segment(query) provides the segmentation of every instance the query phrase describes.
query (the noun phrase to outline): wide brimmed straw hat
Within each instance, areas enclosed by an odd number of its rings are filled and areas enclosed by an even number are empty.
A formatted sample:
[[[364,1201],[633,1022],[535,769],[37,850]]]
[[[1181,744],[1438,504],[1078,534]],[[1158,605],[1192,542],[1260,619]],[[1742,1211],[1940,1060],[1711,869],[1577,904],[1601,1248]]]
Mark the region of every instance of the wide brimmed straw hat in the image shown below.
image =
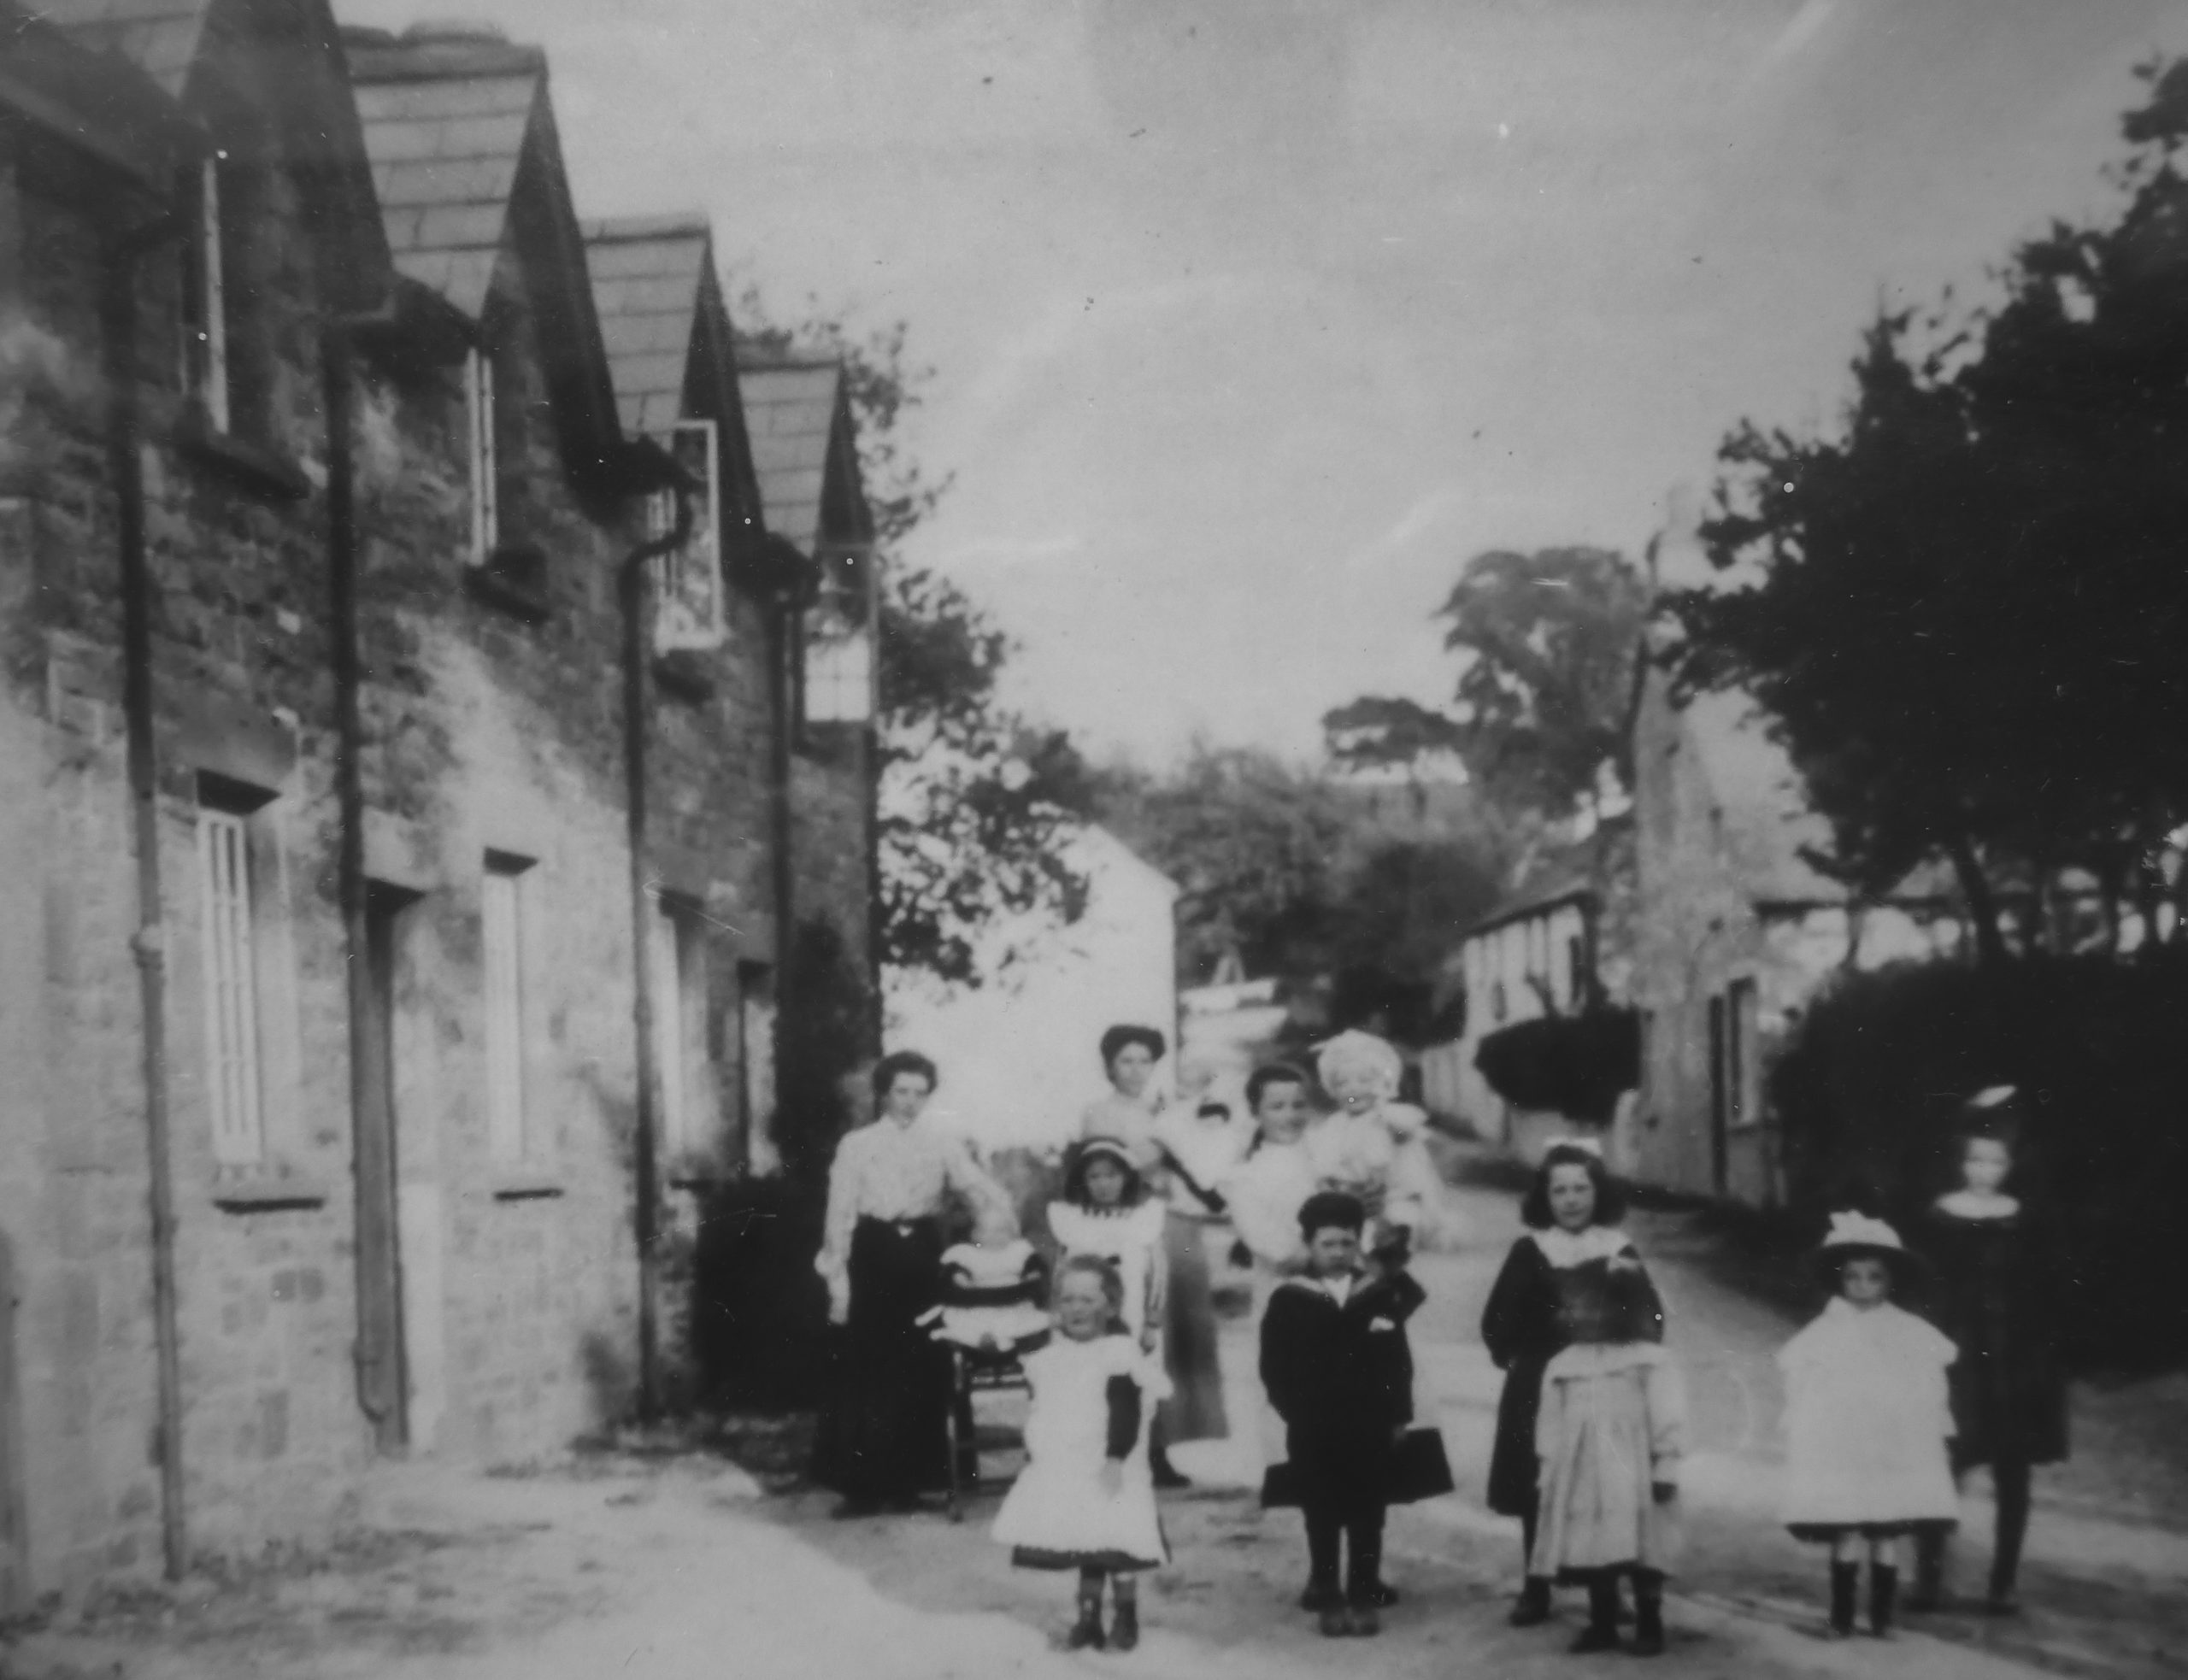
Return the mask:
[[[1816,1254],[1817,1265],[1828,1276],[1834,1276],[1845,1261],[1856,1258],[1882,1259],[1891,1273],[1896,1288],[1920,1282],[1926,1271],[1920,1258],[1907,1248],[1895,1229],[1883,1220],[1852,1211],[1831,1213],[1829,1228]]]

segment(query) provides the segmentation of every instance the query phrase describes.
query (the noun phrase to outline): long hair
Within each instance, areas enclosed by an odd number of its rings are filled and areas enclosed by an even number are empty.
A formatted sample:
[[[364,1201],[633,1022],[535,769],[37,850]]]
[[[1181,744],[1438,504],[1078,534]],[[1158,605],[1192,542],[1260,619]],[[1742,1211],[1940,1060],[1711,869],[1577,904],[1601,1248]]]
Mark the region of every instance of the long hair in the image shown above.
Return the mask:
[[[1585,1169],[1597,1194],[1591,1223],[1612,1226],[1622,1221],[1626,1211],[1626,1198],[1621,1186],[1609,1173],[1600,1157],[1591,1151],[1569,1143],[1554,1144],[1545,1154],[1521,1207],[1520,1216],[1524,1224],[1532,1230],[1547,1230],[1556,1224],[1549,1200],[1550,1180],[1555,1167],[1578,1165]]]

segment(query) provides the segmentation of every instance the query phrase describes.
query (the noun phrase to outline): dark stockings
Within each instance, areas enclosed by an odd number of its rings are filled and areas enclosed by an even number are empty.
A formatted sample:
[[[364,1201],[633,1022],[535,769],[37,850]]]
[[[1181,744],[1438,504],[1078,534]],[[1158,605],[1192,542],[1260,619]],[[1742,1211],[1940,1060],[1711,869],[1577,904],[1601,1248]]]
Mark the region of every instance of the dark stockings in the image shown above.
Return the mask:
[[[2024,1461],[2001,1461],[1992,1466],[1993,1493],[1996,1508],[1996,1531],[1990,1591],[1992,1601],[2009,1601],[2013,1598],[2031,1507],[2031,1466]]]
[[[1310,1568],[1310,1588],[1334,1594],[1339,1586],[1340,1543],[1349,1551],[1349,1571],[1344,1581],[1345,1595],[1356,1607],[1372,1606],[1379,1576],[1385,1519],[1380,1513],[1347,1522],[1325,1513],[1309,1513],[1306,1520]]]
[[[2032,1468],[2026,1462],[2008,1459],[1991,1466],[1996,1520],[1989,1596],[1994,1604],[2010,1605],[2014,1596],[2032,1505]],[[1915,1589],[1909,1607],[1925,1610],[1935,1608],[1941,1596],[1947,1538],[1943,1530],[1926,1530],[1917,1537]]]

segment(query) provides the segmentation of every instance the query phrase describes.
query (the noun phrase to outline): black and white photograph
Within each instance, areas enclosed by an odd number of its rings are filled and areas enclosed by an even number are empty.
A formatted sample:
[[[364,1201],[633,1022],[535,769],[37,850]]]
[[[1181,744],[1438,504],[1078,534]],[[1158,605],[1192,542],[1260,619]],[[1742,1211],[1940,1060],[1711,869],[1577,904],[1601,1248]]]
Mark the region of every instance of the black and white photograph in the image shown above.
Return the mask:
[[[0,0],[0,1680],[1583,1680],[1638,1660],[1680,1680],[2153,1680],[2188,1674],[2188,16],[2181,0]]]

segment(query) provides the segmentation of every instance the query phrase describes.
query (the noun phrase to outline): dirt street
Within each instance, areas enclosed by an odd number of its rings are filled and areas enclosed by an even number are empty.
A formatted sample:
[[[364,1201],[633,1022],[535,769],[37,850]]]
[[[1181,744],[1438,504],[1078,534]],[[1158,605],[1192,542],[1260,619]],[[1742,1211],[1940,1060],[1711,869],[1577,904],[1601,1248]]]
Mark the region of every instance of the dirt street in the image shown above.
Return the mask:
[[[109,1597],[77,1613],[12,1630],[0,1650],[4,1680],[203,1680],[264,1674],[298,1680],[538,1680],[571,1677],[1031,1677],[1132,1671],[1150,1677],[1323,1676],[1335,1662],[1363,1677],[1564,1674],[1626,1659],[1567,1657],[1578,1607],[1567,1599],[1552,1628],[1517,1633],[1503,1621],[1516,1565],[1516,1536],[1478,1503],[1497,1380],[1472,1335],[1482,1298],[1517,1225],[1509,1196],[1462,1191],[1473,1230],[1465,1251],[1420,1262],[1432,1299],[1417,1328],[1425,1395],[1444,1430],[1462,1491],[1393,1517],[1388,1572],[1406,1595],[1374,1642],[1324,1642],[1293,1604],[1305,1570],[1296,1513],[1258,1511],[1250,1450],[1223,1442],[1179,1449],[1199,1486],[1164,1507],[1177,1562],[1145,1589],[1146,1643],[1132,1656],[1066,1654],[1055,1643],[1069,1614],[1065,1582],[1015,1570],[985,1536],[991,1494],[959,1525],[930,1516],[832,1522],[829,1496],[796,1483],[797,1435],[748,1427],[724,1443],[750,1470],[710,1450],[615,1451],[484,1476],[391,1466],[373,1488],[363,1527],[326,1554],[275,1558],[225,1578]],[[1669,1605],[1674,1642],[1662,1670],[1693,1676],[2153,1674],[2188,1670],[2188,1619],[2177,1586],[2188,1574],[2188,1473],[2171,1441],[2188,1411],[2188,1383],[2179,1377],[2076,1395],[2077,1460],[2043,1477],[2026,1586],[2028,1615],[2008,1624],[1960,1612],[1926,1620],[1891,1644],[1819,1639],[1820,1561],[1777,1528],[1773,1349],[1790,1328],[1781,1315],[1726,1286],[1709,1249],[1683,1216],[1641,1214],[1632,1226],[1663,1284],[1693,1393],[1697,1439],[1688,1475],[1689,1558]],[[1234,1421],[1250,1417],[1251,1348],[1242,1321],[1226,1331]],[[1988,1511],[1971,1497],[1960,1573],[1972,1585],[1984,1565]],[[988,1405],[991,1471],[1009,1473],[1009,1401]]]

